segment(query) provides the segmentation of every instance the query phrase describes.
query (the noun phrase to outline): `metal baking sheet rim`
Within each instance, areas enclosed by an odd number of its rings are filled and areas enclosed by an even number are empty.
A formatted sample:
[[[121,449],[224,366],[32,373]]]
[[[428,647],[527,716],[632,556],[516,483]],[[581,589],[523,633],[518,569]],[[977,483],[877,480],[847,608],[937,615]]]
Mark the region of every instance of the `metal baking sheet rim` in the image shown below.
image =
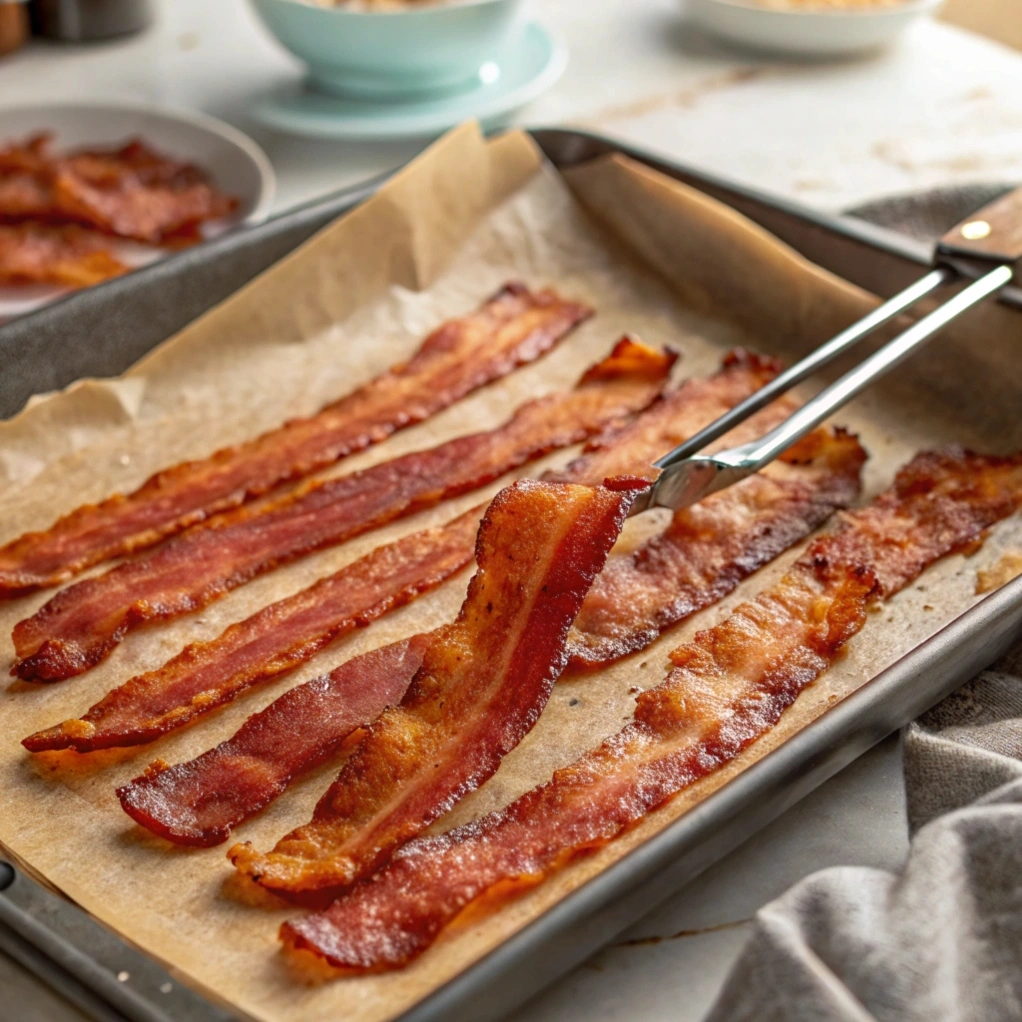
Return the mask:
[[[480,1021],[501,1018],[589,956],[654,907],[889,734],[913,719],[1004,653],[1022,634],[1022,577],[989,596],[662,831],[574,891],[540,917],[400,1017],[400,1022],[431,1022],[456,1012]],[[620,151],[718,198],[742,212],[776,213],[820,233],[824,243],[839,240],[880,252],[901,263],[902,272],[927,263],[928,254],[924,245],[868,224],[822,214],[690,168],[602,136],[560,129],[533,131],[543,151],[559,167],[609,152]],[[320,210],[324,223],[370,196],[387,177],[309,204],[209,247],[208,258],[215,260],[287,230],[288,225],[315,221]],[[34,322],[68,314],[77,301],[72,297],[23,319]],[[175,259],[163,263],[160,274],[133,273],[135,288],[161,284]],[[188,265],[197,261],[198,251],[189,254]],[[154,1017],[167,1017],[154,1005]],[[95,302],[101,293],[83,296]]]
[[[940,701],[1011,648],[1022,636],[1022,576],[983,600],[659,833],[571,893],[455,979],[399,1017],[398,1022],[431,1022],[457,1011],[481,1022],[502,1017],[594,953],[663,900],[699,875],[877,743]]]

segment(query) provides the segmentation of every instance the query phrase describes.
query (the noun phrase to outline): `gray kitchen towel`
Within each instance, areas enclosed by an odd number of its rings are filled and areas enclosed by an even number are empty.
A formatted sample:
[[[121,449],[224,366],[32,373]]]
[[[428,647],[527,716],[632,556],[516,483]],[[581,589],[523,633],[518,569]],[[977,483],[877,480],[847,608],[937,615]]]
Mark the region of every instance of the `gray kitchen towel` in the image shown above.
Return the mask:
[[[1021,647],[912,724],[905,732],[905,770],[909,819],[913,837],[907,863],[898,875],[870,868],[838,867],[810,876],[758,912],[754,931],[709,1016],[708,1022],[823,1022],[1017,1022],[1022,1019],[1022,651]]]

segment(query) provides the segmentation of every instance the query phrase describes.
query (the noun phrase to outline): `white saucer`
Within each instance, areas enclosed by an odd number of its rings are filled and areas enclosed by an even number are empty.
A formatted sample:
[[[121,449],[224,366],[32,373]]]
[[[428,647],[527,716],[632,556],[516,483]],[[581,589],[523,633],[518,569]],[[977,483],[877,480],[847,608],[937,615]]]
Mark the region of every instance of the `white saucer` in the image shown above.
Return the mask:
[[[345,140],[372,140],[435,136],[472,117],[486,128],[497,126],[506,117],[547,90],[560,78],[567,64],[567,51],[540,23],[531,21],[509,49],[481,69],[478,84],[453,94],[384,101],[329,96],[312,90],[301,83],[288,83],[255,100],[251,113],[266,127],[301,136]]]

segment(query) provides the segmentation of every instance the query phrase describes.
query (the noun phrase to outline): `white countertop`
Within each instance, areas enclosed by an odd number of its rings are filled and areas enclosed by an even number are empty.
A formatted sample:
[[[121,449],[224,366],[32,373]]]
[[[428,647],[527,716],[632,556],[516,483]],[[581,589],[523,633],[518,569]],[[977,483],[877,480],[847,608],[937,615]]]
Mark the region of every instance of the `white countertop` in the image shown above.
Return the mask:
[[[674,0],[543,0],[541,17],[571,48],[571,63],[561,84],[521,114],[526,125],[574,124],[601,131],[745,183],[833,210],[870,198],[949,182],[1022,180],[1022,55],[941,23],[922,23],[891,51],[868,59],[832,64],[788,64],[726,50],[688,28]],[[893,738],[852,766],[588,962],[521,1010],[517,1022],[609,1022],[617,1019],[688,1022],[702,1017],[744,941],[754,911],[799,878],[825,865],[852,864],[897,868],[907,847],[898,744]],[[265,147],[279,175],[278,210],[393,168],[414,155],[422,143],[351,144],[306,141],[264,131],[245,114],[259,91],[301,72],[258,26],[243,0],[165,0],[158,25],[140,37],[101,46],[69,47],[35,44],[0,63],[0,104],[103,97],[196,108],[221,116],[252,134]],[[43,991],[32,988],[0,960],[5,986],[24,991],[24,1018],[67,1019]]]

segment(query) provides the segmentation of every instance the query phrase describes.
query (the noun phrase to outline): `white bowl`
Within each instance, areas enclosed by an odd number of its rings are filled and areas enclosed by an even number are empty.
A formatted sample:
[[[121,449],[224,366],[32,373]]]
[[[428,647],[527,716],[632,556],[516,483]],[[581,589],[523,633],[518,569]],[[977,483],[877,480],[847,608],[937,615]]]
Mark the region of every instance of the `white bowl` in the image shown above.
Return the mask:
[[[89,146],[112,146],[137,137],[168,155],[192,162],[207,171],[222,191],[237,198],[239,204],[231,215],[203,226],[203,236],[210,237],[238,224],[259,222],[269,215],[275,189],[275,177],[271,164],[262,149],[245,134],[223,122],[200,113],[124,104],[65,102],[0,108],[0,144],[44,131],[53,133],[53,145],[59,150]],[[64,294],[65,290],[49,285],[0,286],[0,321],[30,311]],[[119,254],[131,265],[139,265],[167,254],[165,250],[129,244]]]
[[[831,8],[805,9],[767,7],[748,0],[687,0],[687,9],[690,17],[709,32],[741,46],[783,54],[809,56],[837,56],[865,52],[889,44],[913,22],[937,10],[944,0],[907,0],[891,6],[851,8],[844,10]]]

